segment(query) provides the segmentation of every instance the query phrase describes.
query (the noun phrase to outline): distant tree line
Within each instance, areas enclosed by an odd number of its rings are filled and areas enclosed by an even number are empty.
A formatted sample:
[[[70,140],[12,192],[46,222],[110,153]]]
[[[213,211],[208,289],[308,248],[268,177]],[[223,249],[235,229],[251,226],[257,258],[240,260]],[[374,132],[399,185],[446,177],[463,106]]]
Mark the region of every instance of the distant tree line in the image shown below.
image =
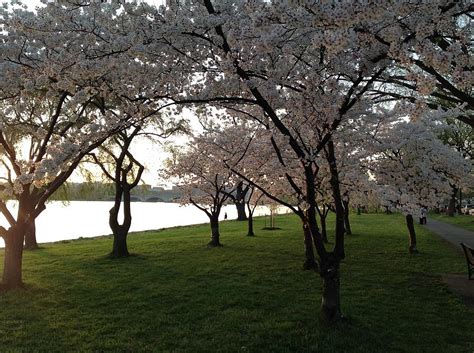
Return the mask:
[[[86,182],[82,183],[66,183],[52,196],[51,200],[62,201],[112,201],[115,197],[115,187],[114,183],[92,182]],[[131,193],[131,201],[138,201],[165,202],[172,202],[180,197],[180,192],[175,188],[169,189],[165,189],[158,187],[155,188],[148,184],[142,184],[136,186]]]
[[[108,182],[67,182],[60,187],[50,198],[51,201],[113,201],[115,194],[115,187],[114,183]],[[177,188],[165,189],[158,187],[153,187],[148,184],[140,184],[142,185],[137,185],[131,193],[132,201],[172,202],[180,197],[180,192]],[[0,182],[0,189],[2,184]]]

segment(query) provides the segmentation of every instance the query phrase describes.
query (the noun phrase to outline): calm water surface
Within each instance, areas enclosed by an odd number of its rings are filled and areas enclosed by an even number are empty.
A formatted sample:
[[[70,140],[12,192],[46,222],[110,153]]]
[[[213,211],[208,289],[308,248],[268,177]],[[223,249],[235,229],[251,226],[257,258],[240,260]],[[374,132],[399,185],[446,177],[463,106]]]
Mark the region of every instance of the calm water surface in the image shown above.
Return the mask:
[[[107,201],[73,201],[66,203],[53,200],[36,220],[37,232],[37,239],[39,243],[44,243],[62,240],[76,239],[80,237],[90,237],[111,234],[108,222],[109,209],[113,206],[113,202]],[[207,215],[192,205],[184,206],[174,203],[132,202],[132,225],[130,231],[139,231],[164,228],[183,225],[205,223],[209,221]],[[224,214],[227,213],[229,219],[234,219],[238,216],[234,205],[226,205],[221,212],[220,219],[224,220]],[[258,206],[255,212],[255,216],[269,214],[269,209],[264,206]],[[16,202],[9,202],[8,206],[16,215]],[[7,226],[6,220],[0,214],[0,225]],[[4,240],[0,238],[0,247],[4,246]]]

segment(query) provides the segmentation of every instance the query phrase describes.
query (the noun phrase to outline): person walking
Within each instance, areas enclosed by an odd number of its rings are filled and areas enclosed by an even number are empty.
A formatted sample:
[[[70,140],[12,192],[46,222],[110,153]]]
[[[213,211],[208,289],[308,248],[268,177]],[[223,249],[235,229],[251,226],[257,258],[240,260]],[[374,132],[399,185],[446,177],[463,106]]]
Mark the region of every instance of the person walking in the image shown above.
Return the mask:
[[[420,224],[424,224],[423,225],[427,224],[427,209],[424,207],[422,207],[420,211],[421,212],[420,219]]]

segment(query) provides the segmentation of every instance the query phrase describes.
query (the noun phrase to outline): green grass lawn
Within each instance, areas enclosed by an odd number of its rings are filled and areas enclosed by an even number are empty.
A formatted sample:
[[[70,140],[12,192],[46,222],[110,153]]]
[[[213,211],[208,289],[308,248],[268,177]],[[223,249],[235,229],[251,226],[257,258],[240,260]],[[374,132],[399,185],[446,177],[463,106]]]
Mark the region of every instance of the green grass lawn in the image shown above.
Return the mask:
[[[432,218],[441,221],[472,231],[474,231],[474,216],[468,215],[457,215],[453,217],[450,217],[443,214],[429,214],[428,218]]]
[[[111,247],[111,238],[101,238],[46,245],[39,251],[26,253],[24,264],[24,279],[28,286],[27,290],[0,294],[0,351],[43,352],[92,351],[217,352],[472,352],[474,348],[474,310],[466,306],[441,283],[440,273],[465,273],[465,261],[460,254],[423,228],[417,228],[420,254],[409,255],[403,218],[398,215],[365,214],[352,217],[353,236],[346,237],[347,258],[342,265],[341,291],[343,310],[349,319],[333,328],[321,327],[318,318],[322,280],[313,272],[302,271],[303,255],[303,239],[298,220],[292,216],[281,216],[277,220],[278,231],[263,231],[263,218],[256,221],[257,237],[246,237],[245,222],[224,222],[221,229],[223,248],[207,249],[208,226],[197,226],[130,235],[129,248],[136,256],[120,260],[111,260],[105,257]],[[0,255],[3,264],[3,251]]]

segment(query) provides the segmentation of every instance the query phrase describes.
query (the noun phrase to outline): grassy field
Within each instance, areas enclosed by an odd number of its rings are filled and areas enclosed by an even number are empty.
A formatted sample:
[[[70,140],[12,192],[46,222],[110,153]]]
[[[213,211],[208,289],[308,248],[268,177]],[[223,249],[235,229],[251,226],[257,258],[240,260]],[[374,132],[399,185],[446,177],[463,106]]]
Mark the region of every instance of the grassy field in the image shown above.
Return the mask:
[[[22,351],[60,352],[77,351],[236,352],[472,352],[474,348],[474,310],[466,306],[441,283],[440,273],[465,273],[465,263],[461,255],[424,229],[418,228],[420,254],[409,256],[407,249],[407,238],[403,220],[399,215],[365,215],[352,217],[354,235],[347,238],[347,258],[342,265],[342,305],[348,320],[332,328],[322,327],[318,320],[322,280],[315,273],[302,271],[303,254],[300,224],[294,216],[281,216],[277,220],[278,231],[263,231],[263,218],[256,221],[257,237],[245,237],[245,223],[222,222],[222,248],[207,249],[208,226],[196,226],[130,235],[129,248],[136,256],[121,260],[110,260],[105,256],[111,247],[111,238],[101,238],[46,245],[39,251],[27,253],[24,262],[24,277],[28,290],[0,294],[0,351]]]
[[[474,216],[468,215],[457,215],[453,217],[450,217],[443,214],[429,214],[428,218],[431,218],[451,224],[474,232]]]

